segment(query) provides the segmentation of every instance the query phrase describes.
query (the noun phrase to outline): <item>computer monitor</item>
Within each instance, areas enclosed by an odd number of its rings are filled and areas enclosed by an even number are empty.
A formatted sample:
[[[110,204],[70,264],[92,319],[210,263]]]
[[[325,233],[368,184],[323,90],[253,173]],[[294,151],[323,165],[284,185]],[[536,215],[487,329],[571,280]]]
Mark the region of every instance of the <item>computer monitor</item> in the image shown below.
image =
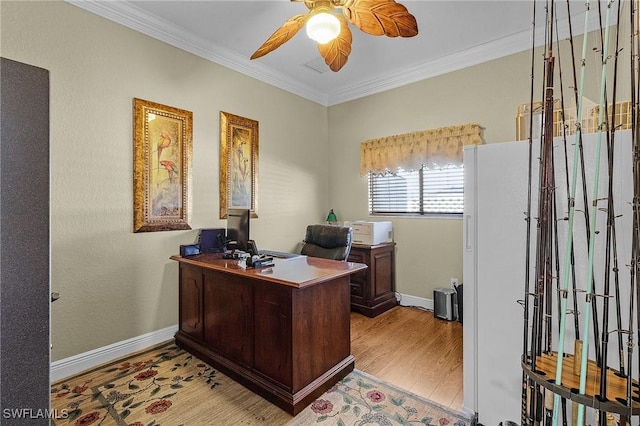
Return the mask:
[[[230,248],[235,248],[243,251],[247,251],[247,242],[250,238],[250,209],[228,209],[227,214],[227,238],[229,241]]]

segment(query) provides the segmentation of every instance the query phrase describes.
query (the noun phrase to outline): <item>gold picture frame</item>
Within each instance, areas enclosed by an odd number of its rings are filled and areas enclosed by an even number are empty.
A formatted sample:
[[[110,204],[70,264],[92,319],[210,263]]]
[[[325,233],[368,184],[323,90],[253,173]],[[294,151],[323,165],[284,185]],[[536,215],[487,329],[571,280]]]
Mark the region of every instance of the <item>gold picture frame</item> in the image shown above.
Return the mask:
[[[134,232],[145,232],[192,229],[188,222],[191,215],[191,199],[192,125],[193,116],[192,112],[140,99],[134,98],[133,102],[134,138]]]
[[[258,175],[259,143],[259,126],[257,121],[221,111],[220,116],[220,219],[226,219],[228,209],[250,209],[252,217],[257,217],[257,197]]]

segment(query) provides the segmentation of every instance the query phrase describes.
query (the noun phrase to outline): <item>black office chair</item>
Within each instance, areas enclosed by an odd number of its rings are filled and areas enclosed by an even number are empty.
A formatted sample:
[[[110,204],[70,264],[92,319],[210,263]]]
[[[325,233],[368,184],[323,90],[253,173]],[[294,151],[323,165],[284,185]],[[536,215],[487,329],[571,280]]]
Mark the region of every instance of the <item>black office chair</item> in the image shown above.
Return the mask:
[[[301,250],[301,254],[313,257],[318,257],[337,260],[346,261],[350,252],[352,241],[352,228],[340,226],[319,224],[315,225],[309,225],[306,230],[306,235]]]

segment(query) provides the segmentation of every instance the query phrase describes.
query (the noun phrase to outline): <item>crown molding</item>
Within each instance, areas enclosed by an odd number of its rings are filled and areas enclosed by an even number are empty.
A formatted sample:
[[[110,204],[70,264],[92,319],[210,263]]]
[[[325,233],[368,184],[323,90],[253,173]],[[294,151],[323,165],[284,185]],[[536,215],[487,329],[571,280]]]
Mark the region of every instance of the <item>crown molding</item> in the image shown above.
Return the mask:
[[[251,61],[242,55],[219,45],[214,45],[190,34],[162,19],[150,16],[140,9],[125,1],[64,0],[68,3],[210,61],[327,107],[375,94],[499,58],[524,51],[531,48],[531,31],[525,31],[466,50],[433,60],[387,75],[382,75],[327,93],[323,93],[314,88],[291,79],[291,77],[275,71],[258,62]],[[568,37],[568,21],[565,19],[557,24],[560,40]],[[598,14],[589,14],[588,32],[599,28]],[[541,46],[544,42],[544,30],[536,30],[535,46]],[[583,33],[583,29],[574,30],[574,35]]]
[[[375,94],[427,79],[476,65],[506,56],[531,49],[532,41],[531,30],[524,31],[469,49],[417,65],[389,75],[379,76],[339,90],[329,93],[328,105],[334,105]],[[564,19],[558,22],[558,39],[563,40],[569,38],[568,20]],[[588,16],[587,31],[593,31],[599,28],[599,17],[593,13]],[[535,47],[545,45],[545,32],[537,28],[535,34]],[[574,35],[583,33],[585,23],[580,23],[584,27],[578,30],[574,30]],[[576,24],[572,22],[574,29]]]
[[[392,89],[465,68],[525,50],[522,43],[522,36],[514,36],[487,44],[476,48],[463,51],[405,69],[397,73],[376,77],[337,91],[329,93],[329,104],[333,105],[379,93]]]

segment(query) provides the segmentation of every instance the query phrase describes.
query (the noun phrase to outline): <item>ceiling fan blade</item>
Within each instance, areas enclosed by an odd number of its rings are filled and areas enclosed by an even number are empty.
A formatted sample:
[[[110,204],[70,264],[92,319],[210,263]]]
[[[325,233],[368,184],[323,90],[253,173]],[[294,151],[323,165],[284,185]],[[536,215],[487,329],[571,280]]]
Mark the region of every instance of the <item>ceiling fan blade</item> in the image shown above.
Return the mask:
[[[418,27],[415,17],[408,11],[406,7],[392,0],[354,0],[351,4],[347,3],[342,9],[347,19],[353,24],[365,33],[373,35],[385,35],[389,37],[412,37],[418,34]]]
[[[265,55],[276,49],[289,40],[304,26],[310,14],[299,14],[289,19],[277,30],[272,34],[269,38],[251,57],[252,60]]]
[[[339,15],[338,17],[341,23],[341,28],[340,33],[337,38],[325,44],[318,44],[318,50],[325,60],[325,63],[329,66],[332,71],[337,72],[345,65],[351,52],[352,34],[345,18]]]

